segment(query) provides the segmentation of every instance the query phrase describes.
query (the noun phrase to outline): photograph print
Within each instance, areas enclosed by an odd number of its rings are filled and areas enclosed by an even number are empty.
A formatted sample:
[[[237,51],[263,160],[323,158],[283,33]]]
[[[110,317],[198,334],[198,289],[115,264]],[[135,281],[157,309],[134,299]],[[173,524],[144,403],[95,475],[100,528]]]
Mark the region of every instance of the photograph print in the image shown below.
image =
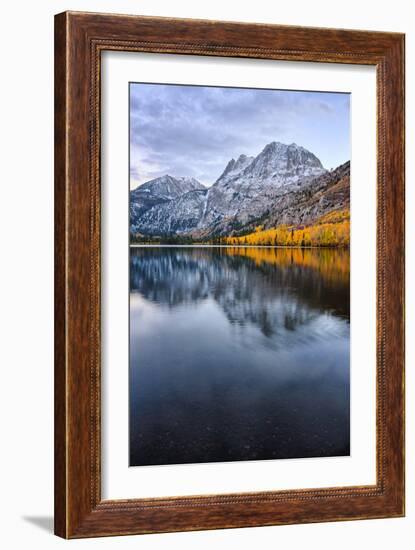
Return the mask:
[[[342,93],[141,83],[129,83],[130,162],[129,221],[130,340],[129,351],[129,466],[145,466],[349,456],[350,448],[350,94]]]

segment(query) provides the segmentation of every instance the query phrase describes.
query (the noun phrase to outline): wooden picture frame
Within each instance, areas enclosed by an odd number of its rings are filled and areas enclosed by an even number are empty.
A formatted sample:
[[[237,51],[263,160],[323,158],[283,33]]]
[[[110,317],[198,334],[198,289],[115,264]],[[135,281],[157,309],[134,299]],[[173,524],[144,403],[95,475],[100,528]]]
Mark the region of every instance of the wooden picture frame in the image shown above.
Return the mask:
[[[360,519],[404,516],[404,34],[358,31],[85,13],[65,12],[55,17],[55,534],[65,538],[90,537]],[[100,273],[100,61],[103,50],[150,52],[300,61],[374,65],[377,72],[377,414],[376,446],[377,480],[374,486],[337,487],[241,494],[103,501],[101,497]]]

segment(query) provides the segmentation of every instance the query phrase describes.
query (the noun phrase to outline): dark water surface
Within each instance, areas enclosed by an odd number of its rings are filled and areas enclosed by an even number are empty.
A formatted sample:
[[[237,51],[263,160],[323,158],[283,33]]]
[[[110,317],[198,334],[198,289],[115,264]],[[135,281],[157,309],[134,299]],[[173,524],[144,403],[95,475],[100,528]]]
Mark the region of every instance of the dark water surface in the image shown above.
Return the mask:
[[[349,252],[342,250],[333,250],[236,247],[130,247],[130,462],[131,466],[283,458],[349,455]]]

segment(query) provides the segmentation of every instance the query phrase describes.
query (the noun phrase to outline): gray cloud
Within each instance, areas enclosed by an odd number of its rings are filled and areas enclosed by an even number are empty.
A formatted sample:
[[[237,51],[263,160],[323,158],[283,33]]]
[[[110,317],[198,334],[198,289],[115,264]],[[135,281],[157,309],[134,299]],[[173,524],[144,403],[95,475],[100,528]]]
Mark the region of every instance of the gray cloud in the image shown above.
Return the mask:
[[[169,172],[172,176],[194,176],[207,185],[211,185],[219,176],[230,158],[244,154],[257,155],[269,141],[296,142],[312,150],[324,163],[333,146],[333,135],[338,134],[337,157],[349,157],[348,133],[349,95],[343,94],[226,88],[133,83],[130,87],[130,178],[132,187]]]

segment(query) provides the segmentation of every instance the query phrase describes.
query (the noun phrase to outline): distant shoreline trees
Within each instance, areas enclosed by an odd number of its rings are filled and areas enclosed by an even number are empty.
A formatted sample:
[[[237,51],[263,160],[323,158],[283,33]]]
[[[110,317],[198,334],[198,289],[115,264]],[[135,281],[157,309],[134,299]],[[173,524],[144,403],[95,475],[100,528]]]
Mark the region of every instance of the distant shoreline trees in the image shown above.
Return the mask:
[[[244,235],[235,235],[224,237],[217,237],[202,239],[198,239],[188,236],[161,236],[131,235],[130,244],[153,244],[188,245],[197,244],[253,246],[277,246],[302,248],[315,247],[350,247],[350,214],[349,209],[339,211],[333,211],[321,217],[312,224],[308,225],[291,225],[283,224],[273,228],[265,229],[261,225],[256,227],[254,231]]]

